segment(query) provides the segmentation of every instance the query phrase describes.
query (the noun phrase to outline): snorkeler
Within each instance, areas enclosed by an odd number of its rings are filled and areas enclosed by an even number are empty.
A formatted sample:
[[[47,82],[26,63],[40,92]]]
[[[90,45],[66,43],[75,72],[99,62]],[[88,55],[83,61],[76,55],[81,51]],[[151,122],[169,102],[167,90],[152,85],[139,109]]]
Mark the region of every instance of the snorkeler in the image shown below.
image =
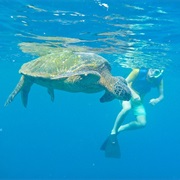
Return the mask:
[[[152,105],[155,105],[161,101],[164,97],[163,88],[163,70],[155,69],[149,69],[144,68],[140,69],[133,69],[126,79],[126,80],[131,91],[132,96],[130,100],[128,101],[122,101],[122,110],[121,110],[116,118],[115,122],[110,135],[106,140],[101,147],[101,150],[104,150],[105,152],[106,157],[110,157],[119,158],[120,156],[120,151],[117,136],[120,132],[127,130],[134,130],[140,128],[145,127],[146,123],[146,112],[145,108],[143,104],[143,99],[146,94],[151,90],[151,88],[157,87],[159,92],[159,97],[157,98],[153,98],[148,102]],[[123,122],[128,113],[131,109],[132,109],[135,116],[136,116],[136,120],[132,121],[129,123],[122,125]]]

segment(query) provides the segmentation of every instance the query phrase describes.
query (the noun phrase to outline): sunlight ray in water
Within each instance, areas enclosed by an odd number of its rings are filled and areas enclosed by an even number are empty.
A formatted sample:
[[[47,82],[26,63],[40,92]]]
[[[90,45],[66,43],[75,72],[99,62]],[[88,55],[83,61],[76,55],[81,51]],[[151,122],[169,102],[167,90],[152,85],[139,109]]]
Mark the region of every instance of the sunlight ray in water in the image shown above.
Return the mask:
[[[92,47],[88,45],[91,41],[86,40],[81,40],[76,38],[62,37],[53,37],[39,36],[33,35],[26,38],[32,38],[36,42],[32,43],[28,43],[24,42],[19,44],[20,49],[25,53],[29,53],[33,55],[43,55],[45,51],[51,53],[54,51],[58,51],[63,48],[67,48],[73,51],[93,52],[100,54],[116,54],[117,57],[116,62],[123,66],[127,68],[144,67],[156,67],[165,68],[170,64],[171,60],[167,58],[165,60],[166,55],[169,50],[169,48],[166,44],[162,44],[156,43],[149,41],[148,43],[145,41],[138,41],[137,39],[133,39],[132,43],[128,43],[120,39],[113,38],[107,38],[97,39],[96,42],[104,43],[108,46],[100,47]],[[43,41],[39,43],[35,40],[40,40]],[[81,45],[82,42],[86,45]],[[22,36],[19,33],[18,36]],[[148,62],[151,61],[151,64]]]
[[[94,52],[103,55],[110,54],[114,57],[116,56],[115,62],[120,64],[121,66],[129,68],[146,66],[144,67],[157,66],[162,68],[166,68],[172,65],[172,53],[175,48],[172,47],[170,38],[173,30],[173,28],[168,28],[176,25],[178,21],[170,19],[168,9],[160,6],[154,6],[152,3],[147,6],[141,3],[122,2],[117,8],[113,9],[112,7],[117,4],[114,2],[108,3],[101,0],[94,0],[94,3],[90,4],[86,4],[85,2],[77,1],[86,7],[86,11],[82,10],[76,8],[76,4],[72,4],[75,6],[68,7],[66,3],[62,6],[57,8],[55,1],[49,4],[52,6],[45,6],[39,3],[30,3],[26,4],[18,1],[10,6],[17,6],[17,11],[9,11],[11,12],[8,19],[12,25],[2,24],[3,29],[7,32],[7,30],[14,33],[14,37],[19,39],[18,43],[22,51],[26,52],[30,51],[30,47],[34,46],[33,50],[36,50],[37,43],[41,43],[44,50],[48,48],[50,52],[53,48],[69,48],[75,51],[85,51]],[[95,2],[96,5],[93,14],[86,12],[91,9]],[[167,29],[167,33],[159,35],[158,32],[164,29]],[[7,19],[6,12],[4,9],[3,14]],[[6,6],[2,8],[8,10]],[[39,51],[39,55],[44,53]],[[30,42],[33,44],[24,44]],[[175,53],[179,53],[176,49]],[[108,60],[111,62],[113,58]]]

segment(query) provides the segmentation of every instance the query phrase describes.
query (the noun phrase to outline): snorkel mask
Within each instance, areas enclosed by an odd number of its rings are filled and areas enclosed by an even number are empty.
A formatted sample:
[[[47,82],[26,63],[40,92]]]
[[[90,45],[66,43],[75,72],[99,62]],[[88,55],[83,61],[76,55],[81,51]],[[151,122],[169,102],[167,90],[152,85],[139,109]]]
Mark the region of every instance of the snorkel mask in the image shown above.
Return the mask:
[[[155,69],[151,69],[151,67],[148,72],[149,77],[152,78],[156,78],[160,77],[163,73],[164,70]]]

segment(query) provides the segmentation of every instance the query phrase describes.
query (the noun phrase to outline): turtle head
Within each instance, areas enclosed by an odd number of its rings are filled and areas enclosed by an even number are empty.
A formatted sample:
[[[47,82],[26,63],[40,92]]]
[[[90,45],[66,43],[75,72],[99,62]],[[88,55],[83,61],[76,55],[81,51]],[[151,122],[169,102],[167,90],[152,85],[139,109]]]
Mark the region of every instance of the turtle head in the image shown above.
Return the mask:
[[[126,80],[122,77],[118,76],[119,77],[113,77],[113,80],[114,84],[110,90],[106,90],[104,95],[100,98],[100,102],[102,103],[111,101],[115,99],[115,98],[121,100],[125,101],[129,101],[131,97],[131,92],[127,85],[127,84]]]
[[[114,88],[113,92],[114,90],[113,95],[114,93],[115,98],[125,101],[129,101],[131,97],[131,93],[130,89],[129,89],[126,81],[123,77],[119,76],[118,77],[114,77],[117,79],[114,85]]]

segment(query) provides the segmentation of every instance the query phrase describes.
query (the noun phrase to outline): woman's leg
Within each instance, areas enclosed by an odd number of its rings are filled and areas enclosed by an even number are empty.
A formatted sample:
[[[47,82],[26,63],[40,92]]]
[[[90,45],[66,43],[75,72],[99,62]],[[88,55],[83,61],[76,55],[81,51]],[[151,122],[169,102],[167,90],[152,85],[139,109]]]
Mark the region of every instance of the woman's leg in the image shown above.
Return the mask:
[[[134,130],[140,128],[145,127],[146,123],[146,115],[140,115],[136,117],[137,119],[136,120],[124,125],[120,126],[118,130],[118,133],[126,130]]]
[[[136,120],[129,123],[121,126],[120,128],[119,126],[118,133],[125,130],[132,130],[140,128],[145,127],[146,123],[146,111],[143,104],[141,103],[143,102],[132,102],[134,114],[136,116]]]
[[[111,132],[111,134],[116,134],[118,132],[118,128],[120,127],[129,111],[131,108],[131,102],[129,101],[123,101],[122,104],[122,110],[121,110],[116,118],[113,128]]]

